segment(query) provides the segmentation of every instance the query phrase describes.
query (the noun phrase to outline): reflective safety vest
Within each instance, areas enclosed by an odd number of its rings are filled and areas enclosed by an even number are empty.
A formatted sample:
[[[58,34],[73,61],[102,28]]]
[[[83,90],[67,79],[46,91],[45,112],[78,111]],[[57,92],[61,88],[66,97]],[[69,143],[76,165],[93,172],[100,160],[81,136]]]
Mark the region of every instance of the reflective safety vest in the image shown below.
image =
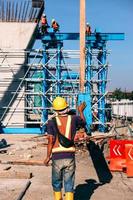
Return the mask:
[[[86,34],[91,34],[91,30],[90,26],[87,26],[86,29]]]
[[[69,148],[66,148],[61,145],[58,140],[58,137],[56,137],[56,140],[52,150],[52,153],[61,152],[75,152],[75,148],[74,146]],[[64,136],[70,139],[71,139],[71,119],[72,119],[71,115],[68,115],[67,120],[66,126],[64,123],[63,126],[65,126],[65,134],[62,133]],[[57,115],[56,120],[57,124],[60,131],[60,126],[62,126],[61,120],[60,120],[58,116]]]
[[[60,27],[58,25],[55,21],[52,25],[52,28],[56,30]]]
[[[41,24],[43,25],[47,25],[47,19],[43,17],[41,19]]]

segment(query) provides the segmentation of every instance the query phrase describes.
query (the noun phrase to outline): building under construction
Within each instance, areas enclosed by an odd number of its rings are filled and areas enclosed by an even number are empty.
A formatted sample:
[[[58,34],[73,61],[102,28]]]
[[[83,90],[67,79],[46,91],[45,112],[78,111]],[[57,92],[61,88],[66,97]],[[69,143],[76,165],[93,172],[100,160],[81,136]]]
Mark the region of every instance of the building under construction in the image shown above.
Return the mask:
[[[86,34],[85,9],[85,0],[80,0],[80,32],[64,32],[60,29],[55,31],[52,27],[47,26],[43,32],[41,21],[42,16],[45,15],[45,9],[49,1],[39,0],[0,0],[0,104],[0,200],[23,200],[53,200],[53,195],[51,192],[51,177],[50,173],[51,169],[51,159],[49,165],[45,167],[44,158],[47,155],[46,148],[48,144],[48,136],[46,126],[49,120],[55,116],[52,106],[53,99],[59,96],[65,98],[72,109],[72,113],[77,112],[76,107],[85,101],[86,106],[84,112],[86,122],[86,134],[84,129],[76,130],[76,135],[85,133],[87,139],[81,138],[73,141],[73,145],[76,150],[77,166],[77,174],[74,195],[74,200],[86,200],[90,199],[95,200],[99,199],[106,200],[116,200],[114,199],[132,200],[133,191],[131,186],[133,185],[133,179],[127,179],[133,177],[133,128],[131,123],[128,123],[128,118],[133,119],[133,102],[129,101],[109,102],[107,98],[108,69],[110,65],[108,61],[108,56],[110,53],[107,48],[108,41],[119,41],[124,42],[124,33],[102,33],[97,27],[94,32]],[[80,49],[64,49],[64,42],[79,41]],[[67,198],[62,190],[63,198]]]
[[[85,112],[88,132],[90,132],[92,126],[96,124],[100,132],[107,130],[108,123],[106,116],[106,87],[108,79],[108,65],[107,57],[109,53],[106,47],[108,41],[113,40],[124,40],[124,33],[102,33],[97,30],[89,36],[81,33],[66,33],[58,32],[54,33],[50,28],[46,34],[41,34],[39,21],[45,9],[44,1],[1,1],[0,13],[1,33],[0,40],[1,50],[0,54],[1,62],[1,67],[0,108],[0,117],[2,132],[9,133],[28,133],[32,132],[36,133],[40,133],[44,132],[45,126],[49,117],[47,117],[52,115],[51,110],[52,100],[57,96],[62,96],[66,98],[72,108],[75,109],[78,102],[85,101],[87,105]],[[63,44],[65,40],[79,40],[81,44],[81,50],[63,50]],[[34,47],[35,40],[39,42],[40,46],[37,50]],[[85,50],[82,54],[83,43],[85,46]],[[81,31],[85,25],[81,23]],[[8,36],[5,41],[5,36],[8,31]],[[85,12],[81,13],[81,19]]]

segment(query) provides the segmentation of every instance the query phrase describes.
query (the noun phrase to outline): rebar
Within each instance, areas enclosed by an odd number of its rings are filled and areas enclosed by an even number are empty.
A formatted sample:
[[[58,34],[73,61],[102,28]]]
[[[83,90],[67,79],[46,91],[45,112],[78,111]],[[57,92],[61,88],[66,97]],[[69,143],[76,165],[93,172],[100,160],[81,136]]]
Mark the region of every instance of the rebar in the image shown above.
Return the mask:
[[[40,19],[41,16],[44,8],[44,2],[43,0],[37,1],[35,2],[38,3],[38,6],[34,6],[33,2],[29,0],[28,1],[26,0],[0,0],[0,21],[3,22],[34,22],[36,18],[37,19]]]

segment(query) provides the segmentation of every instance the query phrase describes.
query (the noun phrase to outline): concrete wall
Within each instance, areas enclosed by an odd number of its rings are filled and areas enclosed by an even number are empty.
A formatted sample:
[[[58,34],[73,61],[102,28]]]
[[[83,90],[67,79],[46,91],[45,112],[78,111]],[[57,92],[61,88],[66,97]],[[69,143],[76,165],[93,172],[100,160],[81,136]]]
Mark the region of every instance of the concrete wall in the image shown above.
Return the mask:
[[[17,22],[11,23],[5,23],[1,22],[0,25],[0,117],[4,125],[9,127],[14,126],[18,127],[22,126],[23,128],[24,120],[24,97],[23,93],[24,91],[24,87],[23,85],[21,86],[18,95],[17,93],[13,99],[13,97],[14,93],[17,89],[24,75],[24,70],[25,72],[24,66],[22,66],[25,62],[25,54],[24,49],[29,48],[31,47],[33,40],[34,42],[36,25],[35,23],[15,23]],[[2,114],[4,113],[6,108],[9,104],[10,101],[10,107],[4,115]]]
[[[34,35],[33,36],[36,26],[36,24],[34,23],[17,23],[15,22],[11,23],[6,23],[0,22],[0,48],[18,49],[23,49],[27,48],[28,45],[31,39]]]
[[[133,101],[131,101],[127,99],[123,99],[119,101],[118,100],[114,102],[112,102],[112,112],[114,116],[118,117],[133,118]]]

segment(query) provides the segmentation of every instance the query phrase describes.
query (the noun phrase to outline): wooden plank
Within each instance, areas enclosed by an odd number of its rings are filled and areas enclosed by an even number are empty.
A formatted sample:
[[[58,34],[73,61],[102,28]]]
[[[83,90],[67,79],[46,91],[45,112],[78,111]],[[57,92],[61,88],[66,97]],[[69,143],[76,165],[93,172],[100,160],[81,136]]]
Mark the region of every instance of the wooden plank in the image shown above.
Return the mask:
[[[4,178],[15,179],[28,179],[32,178],[32,173],[30,172],[21,171],[17,171],[13,170],[15,171],[0,171],[0,178]]]
[[[31,160],[27,161],[23,160],[25,161],[21,160],[17,160],[19,161],[0,161],[1,164],[5,164],[18,165],[31,165],[40,166],[44,166],[44,161],[38,161],[32,160],[34,161]]]
[[[85,76],[85,0],[80,0],[80,91],[83,92],[84,92]]]

